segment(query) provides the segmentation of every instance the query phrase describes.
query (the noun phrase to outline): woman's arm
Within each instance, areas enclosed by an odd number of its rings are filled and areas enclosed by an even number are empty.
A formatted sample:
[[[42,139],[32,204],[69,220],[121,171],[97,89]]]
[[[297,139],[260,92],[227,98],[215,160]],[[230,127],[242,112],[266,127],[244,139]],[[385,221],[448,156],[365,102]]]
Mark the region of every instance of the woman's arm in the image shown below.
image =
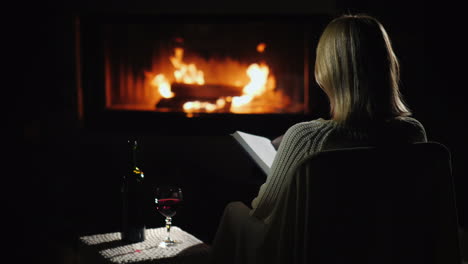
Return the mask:
[[[311,122],[300,123],[289,128],[283,137],[277,153],[272,165],[270,174],[269,174],[265,183],[261,185],[258,195],[251,203],[253,209],[250,214],[264,221],[269,216],[275,206],[276,200],[288,180],[286,177],[290,169],[305,156],[310,147],[310,140],[313,135],[314,126],[311,126]]]
[[[285,135],[282,135],[278,137],[273,140],[272,139],[272,144],[276,150],[278,150],[282,140],[284,136]]]

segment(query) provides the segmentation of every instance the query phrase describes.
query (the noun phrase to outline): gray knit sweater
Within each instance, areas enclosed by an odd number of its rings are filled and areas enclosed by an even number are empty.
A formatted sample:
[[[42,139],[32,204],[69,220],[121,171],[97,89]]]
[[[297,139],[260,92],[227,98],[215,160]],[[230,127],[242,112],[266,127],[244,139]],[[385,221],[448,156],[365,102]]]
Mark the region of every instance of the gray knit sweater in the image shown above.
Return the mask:
[[[283,138],[266,181],[260,188],[258,195],[252,202],[252,210],[250,214],[268,223],[279,196],[283,189],[283,185],[287,181],[286,177],[290,169],[292,168],[303,158],[314,153],[324,150],[365,146],[370,146],[382,143],[398,143],[427,142],[425,130],[421,123],[415,119],[410,117],[399,117],[378,126],[352,127],[340,125],[332,120],[317,119],[312,121],[299,123],[294,125],[288,129]]]

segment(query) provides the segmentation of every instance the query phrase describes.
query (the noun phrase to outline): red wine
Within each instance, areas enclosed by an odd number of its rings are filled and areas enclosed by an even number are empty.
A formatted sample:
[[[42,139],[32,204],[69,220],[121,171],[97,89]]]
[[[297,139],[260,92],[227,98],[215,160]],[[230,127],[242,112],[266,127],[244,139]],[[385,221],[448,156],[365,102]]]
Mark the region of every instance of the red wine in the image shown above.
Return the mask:
[[[132,243],[145,241],[145,225],[143,209],[144,209],[144,195],[143,197],[144,190],[143,186],[144,180],[144,173],[137,166],[137,155],[138,145],[136,140],[128,140],[129,154],[129,158],[128,171],[124,177],[121,191],[122,193],[122,228],[121,233],[123,241]]]
[[[170,198],[166,199],[159,199],[157,204],[156,207],[156,208],[163,216],[168,217],[173,217],[176,213],[177,209],[180,205],[182,201],[181,199],[175,198]]]

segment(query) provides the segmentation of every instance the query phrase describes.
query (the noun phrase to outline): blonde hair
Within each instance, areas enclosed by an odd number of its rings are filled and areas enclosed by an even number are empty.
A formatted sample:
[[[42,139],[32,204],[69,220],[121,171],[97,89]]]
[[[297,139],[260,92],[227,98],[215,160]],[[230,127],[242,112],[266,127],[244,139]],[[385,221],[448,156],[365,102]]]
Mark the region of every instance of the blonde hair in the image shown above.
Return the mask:
[[[403,102],[399,89],[399,64],[386,31],[380,22],[374,18],[367,15],[345,15],[331,21],[325,29],[321,36],[316,50],[315,77],[318,84],[325,92],[330,100],[331,114],[334,120],[341,123],[351,123],[365,121],[383,120],[394,117],[411,115],[410,111]]]

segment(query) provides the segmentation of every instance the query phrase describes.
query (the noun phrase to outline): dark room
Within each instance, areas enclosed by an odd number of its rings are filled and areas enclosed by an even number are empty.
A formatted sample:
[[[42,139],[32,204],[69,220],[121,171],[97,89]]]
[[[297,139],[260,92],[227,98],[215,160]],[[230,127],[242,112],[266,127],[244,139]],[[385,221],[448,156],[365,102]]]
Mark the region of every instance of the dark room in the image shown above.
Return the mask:
[[[70,264],[93,263],[439,263],[468,263],[468,187],[466,110],[462,77],[464,52],[460,44],[463,32],[459,7],[438,0],[438,7],[422,1],[302,0],[278,1],[76,1],[61,2],[53,0],[39,3],[16,2],[3,9],[6,78],[7,140],[5,184],[7,241],[16,260]],[[387,55],[379,61],[380,49],[365,42],[375,40],[372,30],[378,31]],[[341,86],[365,87],[370,96],[333,88],[336,81]],[[251,158],[260,139],[266,140],[269,153]],[[391,91],[370,91],[381,76]],[[370,101],[394,106],[389,115]],[[363,116],[361,108],[376,115]],[[343,110],[347,103],[357,108]],[[346,91],[351,98],[339,99]]]

